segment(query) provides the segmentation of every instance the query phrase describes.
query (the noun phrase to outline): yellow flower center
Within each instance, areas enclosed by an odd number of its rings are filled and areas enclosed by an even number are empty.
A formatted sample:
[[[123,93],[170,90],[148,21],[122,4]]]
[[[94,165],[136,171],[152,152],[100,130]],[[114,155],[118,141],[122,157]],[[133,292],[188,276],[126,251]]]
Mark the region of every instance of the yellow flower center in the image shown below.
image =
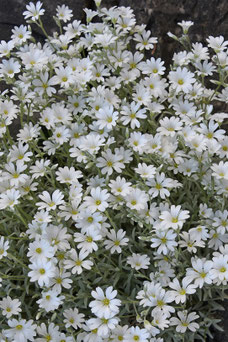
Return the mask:
[[[44,270],[43,268],[39,270],[39,272],[41,275],[45,274],[45,268]]]
[[[22,330],[23,326],[19,324],[19,325],[16,326],[17,331],[18,330]]]
[[[41,248],[37,248],[36,251],[36,253],[40,254],[42,251],[42,249]]]
[[[108,298],[104,298],[103,301],[102,301],[105,306],[108,306],[110,304],[110,300]]]

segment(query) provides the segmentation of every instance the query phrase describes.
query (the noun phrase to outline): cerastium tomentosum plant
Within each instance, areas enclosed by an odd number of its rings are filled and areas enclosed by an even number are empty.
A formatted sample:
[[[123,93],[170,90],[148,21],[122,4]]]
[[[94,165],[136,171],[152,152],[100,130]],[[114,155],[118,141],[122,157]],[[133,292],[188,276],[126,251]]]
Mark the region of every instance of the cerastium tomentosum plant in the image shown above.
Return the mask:
[[[55,20],[58,27],[53,36],[47,33],[40,19],[44,13],[41,2],[27,4],[24,14],[27,24],[13,29],[11,41],[0,43],[0,79],[8,88],[0,94],[0,136],[1,142],[0,161],[0,264],[1,290],[0,313],[1,341],[110,342],[150,342],[205,341],[212,328],[218,328],[217,311],[222,308],[218,301],[224,297],[228,279],[228,211],[226,207],[228,194],[228,138],[224,129],[228,114],[224,112],[228,97],[228,42],[222,37],[209,37],[205,46],[201,43],[191,43],[188,33],[192,21],[184,21],[178,24],[184,29],[181,37],[171,36],[183,45],[183,50],[174,54],[172,66],[165,68],[163,61],[154,55],[157,39],[142,25],[137,25],[132,9],[123,7],[101,8],[98,0],[96,12],[85,8],[87,25],[72,19],[72,12],[66,5],[58,6]],[[39,26],[46,38],[43,44],[34,40],[30,24]],[[17,132],[13,128],[17,121],[20,126]]]

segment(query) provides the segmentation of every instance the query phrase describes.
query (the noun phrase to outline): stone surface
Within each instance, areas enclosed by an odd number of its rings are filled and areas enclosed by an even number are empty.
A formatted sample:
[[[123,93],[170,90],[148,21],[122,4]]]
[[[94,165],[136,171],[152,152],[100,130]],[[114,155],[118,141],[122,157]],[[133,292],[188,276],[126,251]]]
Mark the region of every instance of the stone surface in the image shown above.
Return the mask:
[[[147,29],[151,31],[153,36],[157,36],[159,39],[156,56],[159,56],[166,61],[167,66],[171,61],[173,52],[178,50],[178,44],[166,35],[169,30],[176,35],[182,31],[176,23],[184,20],[189,20],[194,21],[195,25],[190,29],[190,35],[193,41],[200,41],[204,42],[209,35],[216,36],[223,35],[228,40],[228,11],[227,0],[131,0],[103,0],[102,4],[107,7],[118,6],[131,6],[134,10],[138,24],[147,24]],[[30,2],[26,0],[0,0],[0,40],[9,40],[11,35],[11,31],[14,26],[18,26],[24,23],[22,12],[25,10],[25,5]],[[43,18],[44,25],[48,33],[51,33],[56,27],[53,17],[57,5],[66,4],[73,10],[74,18],[84,21],[85,18],[83,8],[86,7],[94,9],[94,5],[93,0],[42,0],[46,12]],[[224,318],[224,333],[216,332],[215,337],[209,342],[228,342],[228,310],[222,315]],[[43,36],[42,32],[33,25],[33,30],[36,38],[42,40]],[[228,301],[225,306],[228,307]]]

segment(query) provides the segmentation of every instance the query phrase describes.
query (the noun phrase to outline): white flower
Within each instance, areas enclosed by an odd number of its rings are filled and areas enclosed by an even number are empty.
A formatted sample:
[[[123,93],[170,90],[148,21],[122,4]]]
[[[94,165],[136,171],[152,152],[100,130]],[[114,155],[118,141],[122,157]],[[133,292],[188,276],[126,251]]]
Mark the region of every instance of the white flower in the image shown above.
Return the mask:
[[[159,132],[163,135],[167,136],[171,136],[171,137],[175,136],[176,132],[180,130],[181,130],[183,123],[177,118],[172,117],[170,118],[166,117],[163,119],[159,121],[160,125],[157,130],[157,132]]]
[[[192,88],[192,83],[196,82],[195,81],[194,74],[188,71],[187,68],[184,67],[184,68],[179,67],[175,70],[177,71],[171,71],[169,74],[169,78],[172,85],[176,92],[178,93],[181,91],[185,92],[183,93],[188,93]]]
[[[72,11],[68,6],[64,5],[60,6],[61,5],[58,5],[56,10],[58,19],[63,21],[64,23],[70,20],[72,16],[73,16]]]
[[[172,231],[171,229],[167,231],[157,230],[156,233],[155,237],[151,238],[151,243],[152,241],[151,247],[154,248],[158,247],[157,252],[159,254],[164,253],[162,254],[167,255],[169,251],[174,251],[174,249],[178,244],[175,240],[177,234]]]
[[[111,191],[114,195],[119,196],[119,195],[126,196],[128,193],[129,195],[131,183],[130,182],[126,182],[126,179],[119,176],[115,179],[117,180],[110,180],[109,186],[111,189]]]
[[[31,2],[27,5],[26,6],[27,11],[24,11],[23,14],[25,18],[26,19],[31,18],[32,21],[36,21],[39,17],[40,16],[44,14],[45,10],[40,8],[42,7],[42,4],[39,0],[35,5]]]
[[[106,150],[108,151],[102,152],[102,157],[97,158],[97,162],[96,164],[99,168],[103,168],[101,170],[102,174],[106,174],[106,172],[109,176],[113,173],[113,169],[114,170],[119,173],[121,173],[123,168],[125,167],[123,163],[122,162],[122,157],[121,155],[113,154],[111,150],[110,149]]]
[[[15,74],[19,73],[20,71],[20,66],[19,62],[15,60],[12,58],[8,59],[10,60],[2,60],[2,63],[0,65],[0,75],[2,76],[6,75],[11,78],[13,78]]]
[[[58,298],[59,292],[55,290],[50,290],[46,292],[42,292],[42,298],[37,301],[37,302],[39,305],[39,307],[45,309],[46,312],[52,311],[57,309],[59,306],[63,304],[63,299],[64,301],[65,296],[59,296]]]
[[[64,203],[63,197],[64,197],[60,190],[56,190],[52,193],[52,197],[47,191],[43,191],[42,194],[39,195],[39,198],[43,201],[35,204],[40,208],[38,209],[46,209],[47,211],[54,210],[58,207],[57,206]]]
[[[71,249],[71,250],[68,255],[69,259],[64,260],[64,265],[66,269],[72,268],[71,272],[73,273],[71,274],[76,274],[74,273],[80,274],[83,272],[83,268],[90,270],[93,264],[93,262],[89,260],[83,260],[88,256],[89,252],[87,250],[83,250],[83,248],[78,254],[77,251],[75,249]]]
[[[143,210],[146,206],[149,199],[149,197],[146,193],[146,192],[141,190],[137,188],[131,188],[131,189],[130,193],[125,196],[126,204],[130,209],[141,210]]]
[[[219,164],[217,164],[213,163],[211,167],[212,171],[213,171],[212,175],[216,177],[218,179],[224,179],[228,180],[228,162],[226,162],[220,161]]]
[[[41,286],[42,288],[43,285],[48,286],[51,278],[55,275],[55,266],[52,261],[44,262],[38,259],[33,263],[29,265],[29,267],[32,271],[29,272],[28,275],[31,279],[30,281],[33,282],[38,281],[39,286]]]
[[[121,246],[126,246],[129,240],[128,238],[125,238],[126,232],[121,229],[116,232],[114,229],[111,229],[111,231],[107,233],[107,236],[108,240],[105,240],[104,243],[106,249],[110,249],[111,254],[116,253],[114,252],[121,253],[121,250],[122,252]]]
[[[210,275],[213,280],[217,280],[224,281],[224,279],[227,283],[228,279],[228,255],[218,255],[220,256],[213,257],[213,266],[211,270],[210,271]]]
[[[175,230],[182,227],[186,219],[190,217],[189,212],[188,210],[181,210],[181,206],[179,204],[178,206],[172,205],[170,209],[168,210],[164,210],[159,217],[162,220],[161,223],[162,228],[167,229],[171,228]]]
[[[53,257],[55,253],[55,249],[49,244],[49,242],[43,239],[39,240],[41,241],[35,241],[29,244],[29,246],[27,256],[30,257],[32,262],[38,261],[45,262],[49,259]]]
[[[202,288],[204,284],[205,283],[210,284],[212,283],[212,279],[210,270],[211,270],[213,266],[213,262],[204,258],[203,259],[195,258],[191,258],[192,268],[187,268],[186,276],[185,278],[190,280],[190,282],[194,280],[194,284],[200,288]]]
[[[13,319],[8,321],[8,326],[9,324],[10,329],[4,330],[4,332],[5,336],[15,342],[18,341],[22,342],[26,342],[27,340],[32,341],[34,341],[34,336],[36,336],[36,334],[35,330],[37,326],[36,324],[33,324],[33,320],[26,321],[25,319],[15,320],[17,319]]]
[[[9,243],[6,239],[6,241],[3,240],[5,239],[4,236],[1,236],[0,239],[0,260],[5,256],[7,256],[7,251],[9,248]]]
[[[145,179],[149,179],[154,178],[154,176],[156,173],[156,168],[152,165],[148,165],[145,163],[139,163],[137,167],[138,168],[135,168],[136,173],[138,173],[141,177],[141,178]]]
[[[104,337],[104,338],[108,336],[112,330],[116,327],[120,319],[116,317],[102,318],[104,317],[98,317],[96,318],[92,318],[87,321],[87,324],[89,328],[93,331],[93,330],[97,330],[98,337],[99,336]]]
[[[82,328],[82,326],[85,321],[84,316],[85,318],[85,315],[80,313],[79,312],[77,308],[73,308],[75,309],[68,309],[64,310],[63,314],[65,318],[63,322],[65,323],[66,328],[68,328],[72,326],[75,329]]]
[[[96,241],[98,241],[102,239],[101,232],[93,227],[89,227],[89,228],[84,229],[80,232],[82,233],[74,233],[74,241],[80,243],[76,246],[80,249],[82,249],[83,252],[86,252],[91,253],[93,250],[96,251],[98,250],[98,245],[97,247]]]
[[[119,306],[121,305],[121,301],[118,299],[114,299],[117,295],[117,291],[113,289],[112,285],[105,290],[105,292],[99,287],[96,288],[96,291],[92,291],[91,296],[96,299],[88,304],[91,308],[91,310],[97,317],[102,318],[104,317],[106,319],[110,318],[114,315],[118,314],[119,310]]]
[[[95,188],[94,187],[91,191],[91,196],[86,196],[84,199],[84,203],[83,205],[91,210],[92,213],[98,210],[102,212],[104,212],[108,206],[108,203],[109,195],[106,189],[103,190],[99,187]]]
[[[123,106],[121,112],[120,112],[122,115],[120,119],[123,123],[123,125],[127,125],[130,123],[131,128],[134,129],[135,127],[139,128],[140,127],[140,123],[138,119],[144,119],[147,117],[145,108],[139,109],[141,104],[133,102],[129,105],[131,106]]]
[[[193,24],[194,26],[194,22],[190,21],[186,21],[182,20],[182,22],[178,22],[177,24],[182,27],[184,35],[185,34],[187,34],[189,29]]]
[[[20,307],[21,303],[18,299],[11,299],[11,297],[10,296],[6,296],[8,297],[2,299],[0,302],[0,308],[2,309],[2,313],[7,319],[11,317],[13,315],[17,315],[22,311]]]
[[[110,130],[114,126],[116,126],[116,122],[118,118],[118,112],[114,111],[112,110],[114,110],[113,106],[111,106],[107,105],[102,108],[96,114],[97,120],[98,118],[97,122],[99,129],[102,129],[106,127]]]
[[[188,278],[183,278],[182,283],[181,285],[179,281],[177,278],[174,278],[172,282],[169,283],[169,287],[172,289],[174,289],[174,291],[169,291],[171,297],[175,300],[176,304],[182,303],[186,302],[187,296],[186,298],[186,294],[192,294],[196,292],[196,285],[190,284],[191,280],[187,279]]]
[[[150,264],[150,259],[147,255],[143,255],[135,253],[133,253],[132,256],[127,257],[127,262],[132,268],[137,270],[142,269],[148,269],[148,267]]]
[[[129,342],[139,341],[140,342],[148,342],[148,339],[150,335],[146,329],[141,329],[137,326],[135,327],[131,326],[133,327],[130,327],[125,336],[124,341]]]
[[[173,317],[170,320],[170,325],[175,325],[176,327],[176,331],[181,333],[185,333],[187,329],[188,329],[193,332],[195,332],[198,328],[199,330],[199,324],[191,321],[193,321],[200,317],[194,312],[188,314],[187,311],[178,311],[177,314],[179,318]]]

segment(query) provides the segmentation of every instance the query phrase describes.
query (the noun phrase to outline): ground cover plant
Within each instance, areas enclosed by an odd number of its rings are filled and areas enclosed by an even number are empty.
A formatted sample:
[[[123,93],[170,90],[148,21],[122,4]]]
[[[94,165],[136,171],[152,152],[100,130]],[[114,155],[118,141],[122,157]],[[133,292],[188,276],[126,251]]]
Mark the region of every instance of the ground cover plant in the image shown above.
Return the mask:
[[[174,53],[172,66],[166,66],[156,53],[157,39],[142,25],[137,25],[132,9],[123,7],[102,8],[96,0],[97,10],[85,9],[87,24],[73,19],[72,11],[66,6],[58,6],[55,18],[58,29],[52,34],[46,32],[41,19],[45,12],[41,2],[27,4],[24,14],[26,24],[12,29],[12,39],[8,42],[0,41],[0,80],[6,89],[0,96],[0,294],[0,340],[20,342],[31,341],[135,342],[205,341],[213,329],[219,329],[217,311],[222,309],[220,300],[225,298],[228,276],[228,212],[227,208],[228,184],[228,139],[225,129],[228,115],[224,109],[228,99],[227,77],[228,73],[228,42],[222,37],[208,37],[207,44],[189,41],[188,31],[193,24],[190,20],[179,23],[183,32],[179,38],[169,33],[169,37],[180,41],[181,51]],[[37,24],[47,37],[44,43],[36,42],[30,28]],[[16,121],[20,125],[17,133],[14,129]]]

